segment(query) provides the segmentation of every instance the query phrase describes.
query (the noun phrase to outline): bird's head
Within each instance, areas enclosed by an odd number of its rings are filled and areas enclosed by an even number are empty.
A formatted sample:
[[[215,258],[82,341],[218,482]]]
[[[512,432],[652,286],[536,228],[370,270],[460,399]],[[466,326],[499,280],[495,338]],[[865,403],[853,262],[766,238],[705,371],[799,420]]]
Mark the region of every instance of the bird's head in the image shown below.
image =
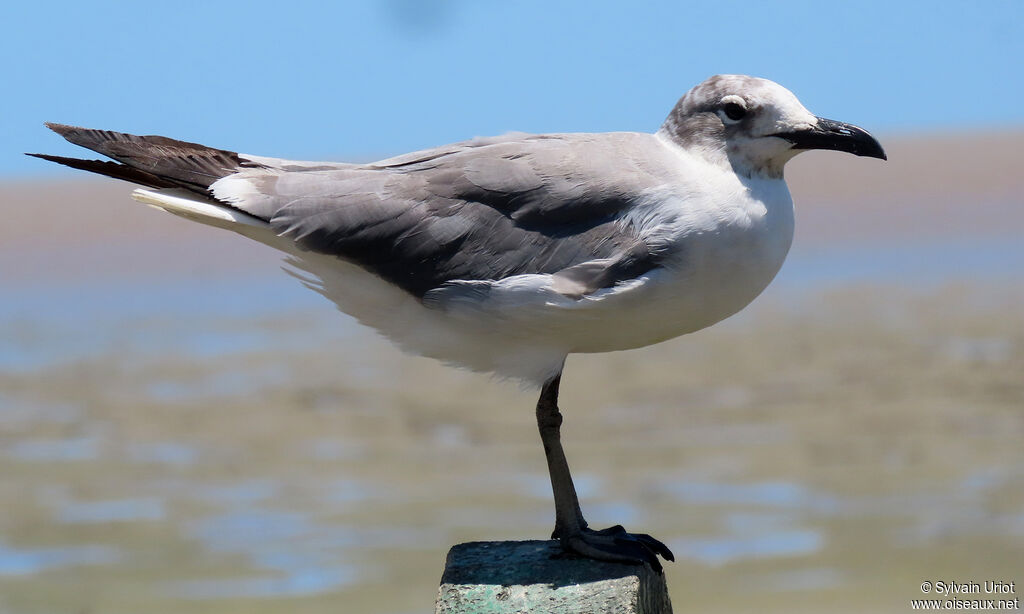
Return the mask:
[[[726,161],[740,174],[781,177],[785,163],[800,152],[812,149],[826,149],[842,151],[857,155],[886,159],[886,155],[877,140],[864,130],[856,126],[818,117],[809,112],[790,91],[769,80],[741,75],[716,75],[695,86],[680,99],[662,126],[659,132],[691,152]]]

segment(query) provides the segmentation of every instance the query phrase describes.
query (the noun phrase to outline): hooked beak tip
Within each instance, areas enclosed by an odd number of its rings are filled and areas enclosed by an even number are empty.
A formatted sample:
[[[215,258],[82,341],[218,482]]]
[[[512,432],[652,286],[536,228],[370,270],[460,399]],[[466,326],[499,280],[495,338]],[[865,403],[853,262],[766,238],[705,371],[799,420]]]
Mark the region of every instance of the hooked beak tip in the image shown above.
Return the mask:
[[[787,140],[793,144],[793,148],[798,150],[821,149],[841,151],[864,157],[871,157],[887,161],[887,156],[879,142],[869,132],[857,126],[819,117],[817,123],[809,129],[777,134],[776,136]]]

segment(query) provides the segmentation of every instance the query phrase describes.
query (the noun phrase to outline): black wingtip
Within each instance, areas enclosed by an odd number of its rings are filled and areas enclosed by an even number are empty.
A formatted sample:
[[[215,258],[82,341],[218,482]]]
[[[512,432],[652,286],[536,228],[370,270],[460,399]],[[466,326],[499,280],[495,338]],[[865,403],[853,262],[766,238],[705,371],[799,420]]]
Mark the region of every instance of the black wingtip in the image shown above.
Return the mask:
[[[77,130],[83,129],[80,127],[64,124],[53,122],[44,122],[44,125],[49,129],[64,137],[71,132]]]
[[[79,159],[40,153],[30,153],[26,152],[25,155],[61,164],[70,165],[69,163],[78,162],[87,162],[84,160]],[[91,162],[100,162],[98,161],[88,161]]]
[[[83,127],[53,122],[43,122],[46,127],[73,144],[90,149],[111,157],[108,152],[103,150],[103,145],[109,141],[120,141],[134,136],[108,131],[92,129]]]
[[[26,152],[25,155],[76,168],[80,168],[79,166],[75,166],[75,163],[88,162],[101,162],[99,161],[87,161],[78,159],[39,153],[30,153]]]
[[[92,150],[118,162],[109,162],[42,155],[36,156],[56,163],[153,187],[180,187],[209,197],[209,188],[214,182],[245,167],[258,166],[243,161],[236,152],[218,149],[157,135],[141,135],[86,128],[53,122],[45,122],[45,126],[71,143]]]
[[[141,169],[111,161],[91,160],[36,153],[25,153],[29,156],[35,157],[77,169],[95,173],[141,185],[154,188],[165,188],[176,187],[176,184],[164,178]]]

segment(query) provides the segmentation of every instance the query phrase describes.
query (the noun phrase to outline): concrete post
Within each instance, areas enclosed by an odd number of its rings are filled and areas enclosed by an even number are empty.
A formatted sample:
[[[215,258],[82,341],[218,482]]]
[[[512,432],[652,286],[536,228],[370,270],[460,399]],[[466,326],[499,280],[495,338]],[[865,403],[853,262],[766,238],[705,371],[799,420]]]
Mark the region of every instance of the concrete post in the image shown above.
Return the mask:
[[[473,542],[456,545],[449,552],[436,603],[436,614],[504,613],[612,614],[671,614],[672,610],[664,577],[646,566],[602,562],[566,555],[556,541]]]

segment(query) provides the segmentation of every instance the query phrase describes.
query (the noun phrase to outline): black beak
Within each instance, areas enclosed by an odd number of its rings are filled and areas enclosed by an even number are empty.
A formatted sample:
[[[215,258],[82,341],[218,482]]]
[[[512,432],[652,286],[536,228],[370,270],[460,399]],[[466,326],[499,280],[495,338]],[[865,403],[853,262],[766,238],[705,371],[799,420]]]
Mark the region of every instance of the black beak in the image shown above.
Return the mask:
[[[866,131],[856,126],[819,117],[816,125],[809,129],[783,133],[773,135],[793,143],[793,148],[802,150],[815,149],[835,150],[851,153],[858,156],[872,157],[887,160],[886,155],[880,143]]]

